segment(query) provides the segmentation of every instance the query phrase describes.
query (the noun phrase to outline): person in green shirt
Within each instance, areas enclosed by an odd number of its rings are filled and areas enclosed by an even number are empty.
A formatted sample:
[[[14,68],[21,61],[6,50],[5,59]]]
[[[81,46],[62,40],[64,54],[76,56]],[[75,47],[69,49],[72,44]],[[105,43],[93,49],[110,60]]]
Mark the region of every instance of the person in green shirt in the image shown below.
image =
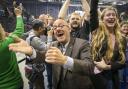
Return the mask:
[[[11,33],[7,36],[4,34],[6,34],[4,30],[4,29],[0,23],[0,89],[23,89],[23,82],[19,69],[16,56],[14,52],[10,51],[8,46],[10,45],[8,44],[14,43],[16,39],[16,37],[21,37],[21,36],[24,32],[24,25],[22,17],[21,18],[22,11],[20,7],[18,7],[14,9],[14,11],[16,15],[16,27],[15,31]]]

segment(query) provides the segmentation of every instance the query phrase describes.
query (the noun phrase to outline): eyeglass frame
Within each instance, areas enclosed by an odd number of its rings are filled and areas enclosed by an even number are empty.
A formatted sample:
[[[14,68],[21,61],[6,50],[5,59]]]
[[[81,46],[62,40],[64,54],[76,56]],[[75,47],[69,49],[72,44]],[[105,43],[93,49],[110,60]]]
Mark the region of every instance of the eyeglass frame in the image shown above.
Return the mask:
[[[58,28],[62,28],[61,29],[65,27],[63,26],[70,27],[67,25],[59,25],[57,26],[53,26],[52,29],[55,30]]]

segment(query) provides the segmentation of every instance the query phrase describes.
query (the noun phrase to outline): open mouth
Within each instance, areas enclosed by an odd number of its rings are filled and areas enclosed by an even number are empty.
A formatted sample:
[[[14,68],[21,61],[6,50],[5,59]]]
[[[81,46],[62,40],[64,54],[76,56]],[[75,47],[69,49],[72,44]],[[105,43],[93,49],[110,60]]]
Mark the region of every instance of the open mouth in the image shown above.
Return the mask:
[[[77,25],[79,24],[75,21],[71,24],[76,25]]]
[[[108,23],[112,24],[115,23],[115,19],[112,19],[108,20]]]
[[[60,31],[56,33],[57,37],[62,37],[64,34],[64,32],[62,31]]]
[[[128,32],[128,29],[123,29],[123,32]]]

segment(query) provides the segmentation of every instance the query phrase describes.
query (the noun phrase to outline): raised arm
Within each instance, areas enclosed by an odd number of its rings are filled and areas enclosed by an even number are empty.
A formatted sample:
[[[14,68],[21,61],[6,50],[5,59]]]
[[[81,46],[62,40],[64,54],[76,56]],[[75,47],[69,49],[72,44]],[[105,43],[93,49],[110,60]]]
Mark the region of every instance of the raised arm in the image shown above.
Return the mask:
[[[2,45],[3,43],[3,48],[7,47],[9,44],[15,42],[16,37],[18,36],[19,37],[23,34],[24,30],[24,26],[22,16],[21,18],[22,11],[18,6],[16,9],[15,7],[16,21],[17,21],[16,24],[16,29],[14,30],[15,31],[10,34],[8,34],[10,35],[5,37],[7,38],[3,41]],[[6,45],[5,46],[5,44],[6,44]]]
[[[99,7],[98,10],[98,16],[101,17],[101,13],[102,13]]]
[[[58,17],[59,18],[65,19],[66,15],[70,2],[70,0],[66,0],[61,8],[59,12]]]
[[[98,28],[99,24],[98,11],[97,12],[98,8],[98,1],[100,0],[91,0],[91,2],[90,9],[91,7],[90,12],[90,31],[92,32]]]
[[[85,19],[89,20],[87,19],[90,14],[90,7],[88,2],[86,1],[88,0],[81,0],[82,6],[83,11],[85,12],[82,18],[83,20]]]
[[[15,35],[19,37],[24,33],[24,25],[23,20],[21,15],[22,13],[22,9],[19,7],[17,7],[17,9],[16,7],[14,11],[16,15],[16,30],[15,28],[14,33],[13,31],[11,35]]]

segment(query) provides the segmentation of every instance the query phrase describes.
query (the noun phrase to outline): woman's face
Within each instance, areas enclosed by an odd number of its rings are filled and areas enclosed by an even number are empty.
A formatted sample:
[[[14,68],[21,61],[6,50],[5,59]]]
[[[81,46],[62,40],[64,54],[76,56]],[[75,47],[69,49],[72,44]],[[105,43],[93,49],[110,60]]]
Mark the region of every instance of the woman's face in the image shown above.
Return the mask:
[[[121,30],[122,34],[127,35],[128,33],[128,24],[123,24],[121,28]]]
[[[117,21],[117,16],[114,10],[107,10],[104,14],[103,21],[107,28],[113,28],[117,22],[116,19]]]

